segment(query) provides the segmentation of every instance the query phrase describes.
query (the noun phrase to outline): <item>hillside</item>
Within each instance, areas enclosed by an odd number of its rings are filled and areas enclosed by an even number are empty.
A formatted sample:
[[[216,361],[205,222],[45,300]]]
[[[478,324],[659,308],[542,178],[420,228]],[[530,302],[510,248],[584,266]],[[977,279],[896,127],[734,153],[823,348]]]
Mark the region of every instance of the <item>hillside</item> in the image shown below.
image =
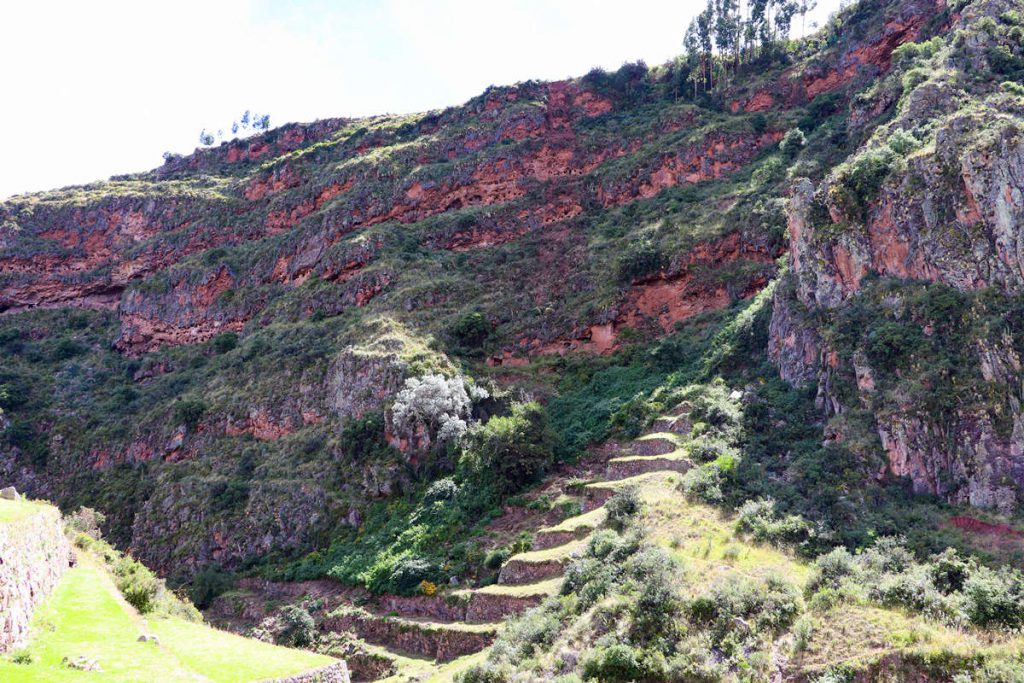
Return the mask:
[[[1024,455],[1024,7],[1015,0],[861,0],[804,40],[783,42],[744,65],[713,57],[716,86],[697,88],[706,62],[692,56],[652,68],[638,63],[565,81],[493,87],[463,105],[429,113],[295,124],[167,159],[157,170],[0,202],[0,480],[72,510],[84,505],[104,512],[106,536],[184,589],[220,624],[273,639],[298,605],[321,629],[313,647],[347,659],[356,679],[447,677],[464,668],[467,682],[537,676],[547,680],[875,680],[884,673],[898,680],[1010,680],[1021,645],[1011,634],[1024,623],[1023,527]]]
[[[79,549],[75,566],[59,575],[41,603],[32,607],[30,631],[5,658],[0,658],[0,679],[14,683],[42,681],[209,681],[236,682],[277,679],[338,665],[331,658],[242,638],[189,620],[185,611],[181,615],[150,613],[144,616],[126,601],[102,560],[89,550]],[[36,502],[0,500],[0,522],[5,528],[25,523],[33,517],[54,517],[57,537],[64,540],[59,516],[52,507]],[[1,597],[10,609],[9,592],[22,587],[3,580]],[[36,577],[45,573],[41,557],[31,556],[26,561],[40,560],[30,571]],[[7,553],[10,547],[3,545],[5,566],[22,560]],[[56,558],[66,567],[69,549],[65,540],[62,553]],[[12,534],[27,530],[14,528]],[[38,525],[33,533],[42,534]]]

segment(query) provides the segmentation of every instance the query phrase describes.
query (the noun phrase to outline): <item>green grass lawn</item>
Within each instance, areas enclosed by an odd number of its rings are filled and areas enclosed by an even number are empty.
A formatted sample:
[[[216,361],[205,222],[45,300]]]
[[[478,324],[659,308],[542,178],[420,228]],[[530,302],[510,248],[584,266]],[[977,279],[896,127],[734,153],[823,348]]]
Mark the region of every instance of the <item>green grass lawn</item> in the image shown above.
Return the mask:
[[[44,508],[43,504],[38,503],[22,499],[16,500],[12,500],[0,499],[0,524],[14,522],[33,514],[40,512]]]
[[[104,570],[83,556],[78,565],[67,573],[54,592],[36,611],[30,644],[26,649],[33,659],[32,664],[15,664],[8,658],[0,658],[0,679],[6,683],[115,682],[150,682],[207,681],[220,683],[254,681],[301,672],[329,664],[333,659],[303,651],[282,648],[218,631],[200,624],[192,624],[179,619],[144,619],[125,603]],[[80,655],[96,659],[103,672],[81,672],[61,666],[62,658]],[[136,642],[141,633],[156,633],[160,638],[160,645]]]

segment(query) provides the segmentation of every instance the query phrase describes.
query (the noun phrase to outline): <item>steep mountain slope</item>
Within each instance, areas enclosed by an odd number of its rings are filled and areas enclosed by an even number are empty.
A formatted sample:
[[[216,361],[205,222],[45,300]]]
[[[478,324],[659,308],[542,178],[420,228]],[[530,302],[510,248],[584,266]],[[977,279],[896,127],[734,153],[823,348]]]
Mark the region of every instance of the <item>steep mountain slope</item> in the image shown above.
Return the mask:
[[[903,91],[895,117],[875,131],[869,141],[816,187],[805,180],[794,186],[789,217],[791,274],[775,303],[772,351],[788,381],[817,381],[820,401],[830,414],[840,414],[859,403],[872,412],[892,475],[910,477],[916,491],[1012,513],[1021,488],[1020,458],[1024,453],[1024,417],[1021,413],[1021,292],[1024,285],[1020,230],[1024,211],[1024,145],[1021,122],[1020,57],[1020,8],[1013,3],[976,3],[965,7],[959,19],[964,30],[904,55]],[[835,420],[830,438],[841,439],[852,428]]]
[[[294,125],[169,161],[158,170],[97,185],[11,199],[0,208],[3,254],[0,306],[6,309],[5,407],[14,422],[3,457],[5,477],[41,494],[108,507],[116,536],[162,568],[183,570],[312,547],[339,520],[353,516],[364,500],[404,486],[406,459],[353,465],[336,437],[345,421],[378,413],[408,375],[450,366],[437,350],[487,355],[489,365],[514,366],[539,356],[583,349],[604,353],[670,332],[679,321],[748,297],[769,282],[784,247],[781,161],[774,145],[795,125],[816,126],[809,143],[826,166],[870,129],[841,115],[847,94],[888,68],[893,47],[943,23],[929,2],[906,2],[852,19],[822,52],[725,93],[725,112],[678,98],[681,67],[622,70],[577,81],[495,88],[463,106],[432,114]],[[232,503],[208,504],[227,487]]]
[[[920,630],[877,608],[909,609],[984,641],[1019,622],[972,613],[978,597],[932,579],[948,559],[926,559],[951,545],[978,554],[961,571],[1012,593],[1023,585],[1016,573],[990,578],[987,567],[1024,557],[1017,515],[1024,463],[1024,305],[1021,224],[1024,217],[1024,13],[1012,0],[866,0],[845,10],[818,35],[771,53],[695,97],[692,62],[594,72],[580,79],[492,88],[463,106],[425,114],[299,123],[167,161],[156,170],[83,187],[13,198],[0,205],[0,480],[68,505],[89,504],[108,513],[111,538],[208,599],[247,573],[240,615],[214,601],[226,621],[253,627],[261,597],[293,602],[308,586],[260,582],[333,579],[312,609],[327,632],[354,632],[365,672],[420,671],[407,655],[446,661],[498,642],[475,675],[521,667],[575,675],[587,667],[556,664],[556,651],[522,643],[538,611],[504,632],[495,621],[561,591],[566,604],[592,588],[593,575],[559,584],[568,568],[602,559],[622,570],[602,584],[614,604],[631,606],[642,561],[657,579],[668,565],[653,555],[606,555],[581,539],[606,523],[597,511],[620,479],[653,472],[672,481],[646,503],[684,519],[723,507],[744,525],[746,552],[801,581],[778,591],[794,617],[822,586],[805,584],[808,557],[881,544],[875,555],[856,556],[817,606],[889,621],[870,661],[904,646],[896,632]],[[736,677],[750,653],[790,678],[824,674],[828,659],[857,659],[822,648],[812,667],[779,659],[779,639],[797,638],[795,620],[739,628],[719,612],[693,616],[711,586],[701,565],[667,619],[702,633],[708,647],[681,638],[654,645],[615,610],[541,607],[600,668],[610,652],[605,632],[670,661],[687,641]],[[656,539],[623,523],[614,533],[660,545],[687,526],[650,518]],[[654,430],[625,453],[610,440]],[[381,643],[396,646],[388,664],[368,650]],[[873,579],[904,587],[881,596],[868,585]],[[712,546],[734,525],[730,516],[707,537]],[[787,553],[767,556],[763,543],[780,544]],[[905,595],[943,595],[922,606]],[[762,618],[733,605],[740,621]]]

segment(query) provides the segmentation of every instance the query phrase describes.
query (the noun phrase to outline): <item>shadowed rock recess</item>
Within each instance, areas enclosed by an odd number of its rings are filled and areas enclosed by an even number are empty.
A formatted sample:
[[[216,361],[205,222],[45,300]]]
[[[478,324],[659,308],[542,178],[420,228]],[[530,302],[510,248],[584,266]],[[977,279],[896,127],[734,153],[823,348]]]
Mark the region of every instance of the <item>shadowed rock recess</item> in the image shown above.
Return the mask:
[[[420,114],[295,123],[167,160],[153,171],[0,201],[0,481],[71,510],[86,505],[106,514],[105,536],[180,586],[222,627],[344,658],[354,680],[527,680],[1016,681],[1024,614],[1021,515],[1024,463],[1024,8],[1018,0],[860,0],[804,40],[748,36],[722,54],[693,53],[656,68],[637,63],[568,80],[493,87],[462,105]]]

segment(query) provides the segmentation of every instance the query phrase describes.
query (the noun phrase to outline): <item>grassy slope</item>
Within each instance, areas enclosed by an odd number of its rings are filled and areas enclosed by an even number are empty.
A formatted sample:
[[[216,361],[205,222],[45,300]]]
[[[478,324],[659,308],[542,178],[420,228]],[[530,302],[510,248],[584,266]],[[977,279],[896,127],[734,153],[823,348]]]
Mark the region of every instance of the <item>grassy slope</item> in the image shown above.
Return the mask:
[[[68,572],[55,591],[36,612],[32,639],[27,649],[34,661],[27,665],[0,659],[0,680],[10,683],[77,681],[116,682],[143,682],[210,681],[220,683],[240,683],[293,674],[327,665],[335,660],[307,652],[282,648],[237,636],[175,618],[145,619],[124,602],[104,570],[87,557],[82,556],[78,566]],[[81,672],[62,667],[61,659],[80,655],[97,659],[103,672]],[[158,634],[161,645],[136,642],[142,633]]]
[[[17,500],[12,500],[0,499],[0,523],[8,523],[17,521],[40,510],[40,505],[34,502],[21,499]]]

